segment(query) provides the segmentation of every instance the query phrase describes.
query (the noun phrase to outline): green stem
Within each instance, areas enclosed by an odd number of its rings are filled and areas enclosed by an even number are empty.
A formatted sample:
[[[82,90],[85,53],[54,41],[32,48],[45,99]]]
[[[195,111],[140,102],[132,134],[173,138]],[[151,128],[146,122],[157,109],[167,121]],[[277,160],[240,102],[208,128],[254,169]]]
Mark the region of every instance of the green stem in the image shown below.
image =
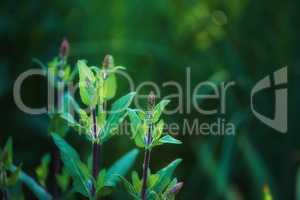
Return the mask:
[[[92,159],[93,157],[92,166],[92,174],[95,180],[97,180],[97,177],[99,173],[100,169],[100,161],[101,147],[100,143],[96,142],[93,142],[93,146]],[[94,109],[92,110],[93,122],[93,130],[94,138],[98,137],[97,136],[97,128],[96,113],[96,109]],[[93,185],[91,193],[93,197],[94,196],[96,195],[96,189],[94,185]]]
[[[147,190],[148,174],[149,164],[150,166],[151,149],[149,147],[150,143],[151,145],[152,126],[150,125],[148,129],[147,140],[147,147],[145,151],[144,161],[143,164],[143,168],[142,183],[141,198],[142,200],[146,200],[147,195],[146,194]]]

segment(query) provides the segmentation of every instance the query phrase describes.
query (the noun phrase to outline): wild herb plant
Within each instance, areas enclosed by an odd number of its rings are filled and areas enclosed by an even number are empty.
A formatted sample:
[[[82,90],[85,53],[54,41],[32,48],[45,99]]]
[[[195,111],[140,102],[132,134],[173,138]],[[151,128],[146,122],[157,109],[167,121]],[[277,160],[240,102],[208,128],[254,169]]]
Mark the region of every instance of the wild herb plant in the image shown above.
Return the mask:
[[[101,68],[96,66],[89,66],[85,60],[79,60],[73,70],[67,61],[70,47],[66,39],[62,41],[59,56],[55,58],[45,66],[40,61],[35,60],[45,70],[48,80],[50,95],[57,99],[52,101],[48,111],[50,120],[48,131],[57,147],[52,154],[46,154],[42,157],[40,165],[35,170],[36,176],[39,183],[22,171],[20,166],[16,167],[13,163],[12,141],[10,138],[0,153],[0,187],[2,200],[10,199],[13,193],[8,191],[11,186],[15,187],[19,180],[26,185],[38,199],[43,200],[77,198],[72,195],[77,192],[89,199],[98,199],[113,192],[119,181],[123,180],[127,190],[135,199],[172,200],[183,184],[171,176],[182,159],[177,159],[164,168],[153,174],[150,170],[150,164],[151,150],[155,147],[165,143],[180,144],[181,142],[170,135],[164,133],[164,121],[159,119],[169,100],[163,100],[155,106],[155,95],[151,93],[148,99],[148,109],[145,111],[137,109],[128,109],[135,95],[134,91],[111,103],[110,100],[116,96],[117,86],[116,71],[126,69],[121,66],[115,66],[112,55],[105,55]],[[132,137],[137,147],[142,148],[145,152],[142,175],[140,179],[136,171],[132,171],[132,185],[124,177],[133,165],[138,155],[138,150],[134,149],[128,152],[109,167],[105,168],[100,161],[102,157],[102,146],[117,133],[121,124],[129,114],[131,126]],[[83,162],[77,152],[64,138],[70,127],[90,142],[91,146],[90,161]],[[79,91],[82,103],[88,108],[85,109],[80,108],[75,100],[65,89],[67,85],[73,81],[79,72]],[[69,109],[70,104],[75,104],[76,116],[73,116]],[[70,189],[70,177],[73,181]],[[47,191],[51,191],[51,196]],[[23,194],[19,193],[19,198]]]
[[[77,73],[77,69],[72,70],[71,66],[68,62],[68,58],[70,50],[70,45],[67,39],[63,39],[60,48],[58,56],[54,57],[46,66],[36,59],[35,60],[43,69],[47,75],[48,87],[48,100],[50,100],[48,103],[48,109],[49,123],[48,132],[50,135],[54,133],[58,134],[64,138],[69,129],[68,125],[63,119],[62,115],[64,115],[67,110],[69,101],[74,101],[70,95],[65,91],[66,87],[75,77]],[[49,188],[53,196],[53,198],[57,198],[59,195],[59,190],[65,191],[64,190],[66,186],[67,182],[64,183],[60,177],[64,176],[67,181],[68,179],[67,174],[61,168],[61,162],[59,154],[59,151],[55,145],[54,146],[51,155],[47,154],[44,155],[41,161],[41,163],[36,169],[36,175],[39,182],[42,186],[47,187],[46,182],[48,177],[50,177],[50,181]]]
[[[163,144],[181,144],[181,142],[170,135],[164,132],[164,121],[160,117],[164,109],[170,101],[168,100],[162,100],[155,106],[155,96],[152,91],[148,97],[148,107],[146,111],[135,109],[129,109],[128,112],[130,118],[131,124],[132,137],[137,147],[144,149],[144,159],[141,179],[136,171],[132,171],[132,183],[128,182],[125,178],[121,177],[128,192],[134,199],[151,200],[171,200],[175,199],[175,196],[183,186],[183,182],[178,182],[176,178],[172,179],[172,175],[177,166],[181,161],[181,159],[177,159],[164,168],[155,173],[152,174],[150,168],[150,161],[152,149]]]
[[[78,192],[90,199],[96,199],[97,197],[109,194],[116,185],[119,180],[116,175],[125,175],[133,164],[138,153],[136,149],[129,152],[113,164],[110,168],[106,169],[100,165],[100,161],[102,153],[102,145],[114,135],[117,133],[119,126],[127,115],[127,109],[136,94],[133,92],[122,97],[113,103],[108,113],[108,101],[115,96],[117,88],[116,75],[117,70],[123,70],[124,68],[120,66],[114,66],[113,57],[109,55],[105,56],[101,69],[95,66],[88,67],[86,60],[78,60],[77,65],[79,72],[79,88],[81,100],[88,108],[90,112],[80,109],[78,110],[79,119],[75,120],[69,113],[64,113],[61,117],[68,122],[70,126],[74,128],[78,133],[85,136],[91,143],[91,149],[92,165],[90,170],[88,165],[81,161],[76,151],[61,137],[57,134],[53,134],[53,138],[60,151],[62,160],[68,173],[73,179],[73,191]]]

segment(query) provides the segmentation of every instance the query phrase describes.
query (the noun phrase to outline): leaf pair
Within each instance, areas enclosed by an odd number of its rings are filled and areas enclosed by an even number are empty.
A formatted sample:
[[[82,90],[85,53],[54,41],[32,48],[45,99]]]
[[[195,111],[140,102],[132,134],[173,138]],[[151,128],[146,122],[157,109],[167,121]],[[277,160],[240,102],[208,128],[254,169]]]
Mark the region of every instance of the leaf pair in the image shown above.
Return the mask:
[[[148,186],[147,191],[147,199],[160,200],[171,200],[178,191],[178,190],[174,190],[177,183],[177,178],[173,179],[172,177],[175,170],[182,160],[181,159],[177,159],[165,167],[154,174],[149,174]],[[140,193],[142,185],[142,181],[139,177],[135,170],[132,174],[131,183],[121,176],[120,178],[122,181],[124,186],[129,194],[135,199],[140,200]],[[180,190],[181,188],[178,189]]]
[[[123,121],[127,115],[127,109],[133,100],[136,93],[132,92],[120,98],[112,104],[112,108],[106,120],[106,112],[99,112],[97,118],[97,126],[100,137],[100,143],[104,143],[106,141],[114,135],[119,126]],[[78,109],[79,117],[79,122],[75,121],[74,117],[68,113],[59,114],[62,118],[69,123],[69,125],[76,129],[77,132],[86,134],[90,140],[94,140],[92,130],[92,116],[87,114],[87,112],[81,109]]]
[[[96,67],[88,67],[86,61],[82,60],[77,61],[77,65],[79,72],[79,83],[80,95],[83,103],[88,106],[93,107],[98,103],[102,104],[105,101],[114,97],[116,93],[117,87],[115,72],[120,69],[125,69],[122,67],[117,67],[111,66],[107,69],[100,69]]]
[[[163,132],[165,124],[164,124],[163,120],[159,120],[162,113],[165,108],[169,102],[169,100],[163,100],[155,106],[153,110],[154,111],[148,111],[147,113],[141,110],[135,109],[128,109],[129,119],[130,117],[131,125],[132,139],[134,139],[136,145],[141,148],[152,148],[159,145],[167,143],[174,144],[181,144],[181,141],[178,140],[174,138],[166,133]],[[154,127],[151,136],[151,143],[149,144],[147,143],[146,136],[148,132],[150,126]]]
[[[105,190],[111,190],[111,188],[115,187],[119,179],[116,177],[119,175],[124,176],[132,166],[137,156],[138,152],[136,149],[132,150],[116,162],[107,170],[102,170],[99,174],[96,181],[94,179],[89,171],[87,166],[80,160],[79,156],[75,150],[63,139],[57,134],[52,134],[53,139],[60,151],[62,160],[64,164],[66,170],[73,180],[73,188],[74,192],[78,192],[87,197],[91,199],[92,197],[91,192],[93,183],[96,185],[96,191],[99,193],[105,193]]]
[[[46,186],[46,183],[45,182],[48,175],[50,160],[50,156],[49,154],[45,154],[42,158],[41,163],[35,170],[37,177],[37,178],[39,182],[42,186]]]
[[[76,73],[76,71],[72,72],[71,69],[70,65],[66,64],[66,61],[61,59],[57,57],[56,56],[53,60],[48,63],[47,76],[48,74],[48,81],[53,87],[58,88],[60,87],[60,84],[58,84],[63,82],[65,84],[72,80],[72,77],[75,75],[72,73]]]

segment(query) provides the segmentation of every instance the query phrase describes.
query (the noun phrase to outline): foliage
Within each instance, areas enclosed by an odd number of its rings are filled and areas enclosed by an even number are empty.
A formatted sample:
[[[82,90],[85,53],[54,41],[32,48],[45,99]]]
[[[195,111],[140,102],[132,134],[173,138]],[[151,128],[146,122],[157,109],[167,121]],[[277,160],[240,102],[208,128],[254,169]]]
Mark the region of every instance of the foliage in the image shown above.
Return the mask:
[[[16,187],[19,181],[20,181],[26,185],[36,196],[39,200],[49,200],[51,199],[51,195],[47,193],[44,188],[37,183],[36,183],[34,179],[29,176],[24,172],[21,169],[21,165],[17,166],[14,165],[13,160],[13,145],[12,140],[13,139],[9,138],[6,143],[3,149],[1,149],[0,158],[0,189],[2,194],[2,198],[5,199],[9,198],[10,195],[7,190],[13,187]],[[18,198],[22,198],[22,194],[18,194]]]
[[[163,123],[175,122],[181,124],[198,120],[202,123],[214,120],[220,113],[212,116],[200,115],[193,106],[185,86],[191,84],[192,89],[200,82],[208,80],[218,84],[224,82],[235,81],[236,85],[228,90],[226,104],[226,121],[233,123],[237,128],[234,136],[186,135],[181,130],[176,138],[185,142],[179,146],[161,145],[154,149],[152,158],[151,167],[155,172],[174,157],[184,158],[176,175],[184,178],[185,185],[182,192],[178,194],[178,199],[223,199],[225,193],[228,198],[235,196],[244,199],[261,199],[264,185],[268,186],[273,199],[296,199],[300,191],[296,185],[296,175],[299,168],[299,134],[297,102],[300,98],[298,90],[299,72],[299,27],[298,22],[300,1],[249,1],[245,0],[213,1],[137,1],[122,2],[118,1],[64,1],[54,0],[50,2],[40,1],[2,1],[1,12],[0,34],[2,50],[0,60],[0,99],[2,112],[4,116],[1,120],[1,146],[11,136],[14,141],[14,159],[16,166],[22,165],[22,171],[34,176],[36,167],[40,165],[42,156],[53,151],[52,142],[47,131],[50,119],[43,115],[29,115],[20,111],[13,101],[12,86],[17,77],[26,70],[37,67],[36,62],[32,63],[32,56],[36,56],[46,63],[61,59],[57,51],[61,38],[66,36],[72,44],[67,62],[71,69],[71,75],[77,70],[76,63],[79,57],[87,59],[89,64],[100,63],[100,57],[109,52],[115,56],[127,69],[137,87],[143,81],[153,81],[158,84],[162,95],[173,101],[167,107],[174,108],[179,104],[183,105],[175,115],[165,115]],[[249,106],[249,96],[252,86],[260,79],[288,63],[288,87],[289,127],[288,134],[283,135],[264,125],[252,115]],[[25,104],[32,107],[44,106],[47,95],[44,81],[37,75],[25,80],[22,89],[22,98]],[[132,148],[134,144],[121,136],[105,142],[104,152],[105,166],[113,163],[118,156]],[[77,150],[83,163],[90,154],[90,147],[81,136],[74,135],[74,129],[67,126],[69,133],[62,137]],[[265,90],[255,101],[261,111],[272,118],[273,112],[273,91]],[[26,199],[35,199],[34,195],[27,186],[8,188],[8,192],[18,194],[24,192]],[[183,86],[184,98],[179,101],[172,95],[178,88],[164,85],[167,81],[174,81]],[[128,89],[128,84],[121,76],[118,80],[116,98]],[[205,108],[215,105],[219,108],[219,101],[199,99],[198,106]],[[121,190],[115,190],[110,199],[129,199]],[[196,94],[213,94],[206,88],[201,88]],[[147,94],[149,88],[143,87],[138,93]],[[59,175],[66,174],[63,165]],[[67,174],[66,181],[70,187],[71,181]],[[78,93],[76,91],[76,101],[80,104]],[[188,79],[186,68],[192,73]],[[73,79],[77,82],[78,75],[76,72]],[[44,69],[48,69],[48,64],[44,64]]]
[[[128,111],[131,123],[132,138],[137,146],[144,149],[145,153],[142,178],[141,179],[136,171],[132,171],[132,184],[124,178],[120,177],[128,193],[135,199],[171,200],[175,199],[175,195],[179,192],[183,185],[182,181],[178,183],[176,178],[172,178],[173,173],[178,164],[181,162],[181,158],[174,161],[167,166],[156,173],[152,174],[149,167],[150,163],[150,155],[153,148],[160,145],[169,143],[170,144],[181,144],[181,141],[174,138],[171,135],[163,133],[164,129],[164,122],[161,120],[159,121],[162,112],[169,102],[168,100],[161,100],[155,107],[155,97],[152,92],[148,97],[148,111],[128,109]]]

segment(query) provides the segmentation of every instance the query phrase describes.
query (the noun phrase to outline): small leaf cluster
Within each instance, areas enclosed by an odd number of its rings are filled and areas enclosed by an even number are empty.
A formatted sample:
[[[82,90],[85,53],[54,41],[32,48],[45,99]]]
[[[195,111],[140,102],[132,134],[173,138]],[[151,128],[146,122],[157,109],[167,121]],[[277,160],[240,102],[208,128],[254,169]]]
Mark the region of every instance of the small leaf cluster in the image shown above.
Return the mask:
[[[148,111],[144,111],[139,109],[128,109],[128,114],[131,122],[131,126],[132,138],[137,146],[141,148],[152,149],[153,147],[161,145],[166,143],[177,144],[181,144],[181,142],[173,137],[169,134],[164,132],[165,123],[164,123],[163,119],[160,119],[161,115],[163,111],[170,101],[168,100],[162,100],[155,106],[153,110]],[[147,135],[150,125],[153,129],[151,136],[150,141],[147,141]]]
[[[116,75],[117,70],[125,70],[120,66],[114,66],[113,60],[112,56],[107,55],[104,59],[102,67],[92,66],[88,66],[87,61],[83,60],[79,60],[76,65],[79,73],[79,90],[82,103],[88,107],[88,111],[81,108],[77,109],[77,116],[73,117],[70,113],[64,112],[59,114],[59,118],[63,120],[78,133],[85,136],[93,144],[97,144],[101,145],[117,133],[119,125],[121,124],[127,115],[127,110],[133,99],[136,93],[132,92],[120,98],[111,104],[111,109],[107,110],[108,107],[107,102],[115,96],[117,88]],[[137,157],[138,149],[133,149],[118,160],[110,167],[101,169],[97,177],[93,177],[91,167],[80,159],[79,155],[74,148],[65,141],[59,134],[53,133],[52,138],[60,152],[61,158],[64,164],[64,168],[73,181],[72,191],[77,192],[90,199],[92,199],[110,194],[119,181],[118,176],[123,176],[127,173]]]
[[[174,172],[176,168],[182,161],[181,159],[176,159],[168,165],[160,170],[153,174],[148,169],[148,184],[147,182],[148,187],[147,200],[173,200],[182,187],[182,182],[178,182],[177,178],[172,178]],[[127,181],[125,178],[121,177],[123,184],[125,188],[132,197],[136,200],[140,200],[140,194],[142,186],[142,180],[136,171],[133,171],[131,175],[131,182]]]
[[[118,160],[110,167],[101,171],[96,179],[92,178],[91,171],[87,165],[83,162],[81,160],[78,154],[75,149],[66,142],[63,138],[56,134],[53,134],[52,136],[55,143],[58,147],[61,153],[61,157],[66,169],[68,174],[72,177],[73,181],[72,191],[77,192],[90,199],[94,199],[91,193],[93,184],[96,186],[96,197],[105,196],[111,193],[113,189],[117,184],[118,180],[115,175],[125,175],[130,168],[133,164],[136,158],[138,153],[137,149],[131,150]]]
[[[96,66],[88,66],[87,61],[83,60],[78,60],[77,65],[79,72],[79,82],[80,94],[82,101],[86,106],[93,107],[97,104],[102,104],[106,101],[114,97],[116,93],[117,88],[116,77],[115,73],[119,70],[124,70],[125,68],[121,66],[116,66],[112,63],[107,66],[102,66],[102,70]],[[113,58],[109,56],[112,62],[113,62]]]
[[[82,102],[92,110],[97,108],[98,110],[96,114],[96,133],[94,133],[93,126],[93,117],[91,112],[89,113],[82,109],[78,110],[79,119],[76,121],[69,113],[64,113],[61,117],[68,121],[69,125],[73,127],[78,132],[86,135],[88,139],[94,142],[102,143],[106,141],[115,134],[119,126],[127,115],[127,109],[135,96],[134,92],[127,94],[114,102],[109,113],[105,110],[106,104],[107,101],[115,96],[117,88],[115,73],[118,70],[126,68],[119,66],[114,67],[111,63],[107,68],[103,66],[102,69],[95,66],[87,67],[87,62],[83,60],[80,60],[76,63],[79,70],[79,83],[80,95]]]
[[[6,143],[3,149],[0,149],[0,189],[4,189],[8,187],[14,186],[17,182],[20,174],[21,168],[21,166],[17,167],[16,170],[12,171],[13,172],[10,171],[11,167],[13,164],[13,153],[12,140],[13,139],[9,138]]]
[[[128,109],[128,114],[130,119],[132,136],[131,137],[134,141],[137,147],[144,149],[146,153],[150,154],[152,149],[163,144],[180,144],[182,142],[165,132],[165,125],[161,116],[165,108],[170,101],[163,99],[156,105],[154,105],[155,98],[151,92],[148,98],[149,103],[147,112],[139,109]],[[173,172],[181,161],[181,159],[177,159],[164,168],[155,173],[152,174],[150,168],[147,169],[147,176],[140,178],[136,171],[132,171],[131,183],[122,177],[125,188],[134,199],[139,200],[142,198],[142,188],[144,183],[146,186],[146,200],[171,200],[175,199],[175,196],[183,186],[183,182],[178,182],[177,178],[172,178]],[[144,160],[144,167],[148,164]]]

